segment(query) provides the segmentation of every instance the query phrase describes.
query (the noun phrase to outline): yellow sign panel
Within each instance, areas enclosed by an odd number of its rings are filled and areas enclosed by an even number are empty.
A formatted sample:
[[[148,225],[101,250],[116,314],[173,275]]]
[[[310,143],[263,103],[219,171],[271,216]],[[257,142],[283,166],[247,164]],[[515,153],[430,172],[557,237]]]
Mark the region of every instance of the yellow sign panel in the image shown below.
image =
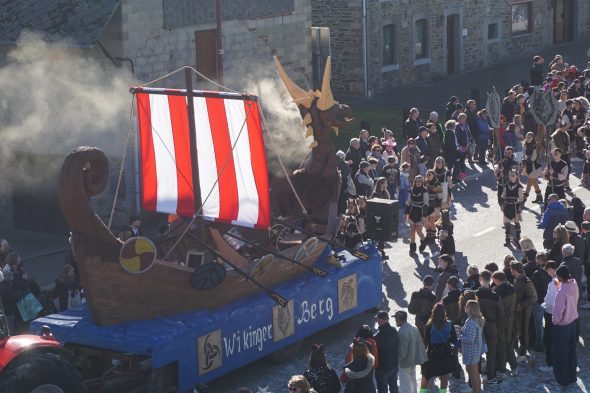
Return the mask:
[[[356,273],[351,275],[344,277],[338,280],[338,297],[339,313],[343,313],[358,306],[357,289],[357,277]]]

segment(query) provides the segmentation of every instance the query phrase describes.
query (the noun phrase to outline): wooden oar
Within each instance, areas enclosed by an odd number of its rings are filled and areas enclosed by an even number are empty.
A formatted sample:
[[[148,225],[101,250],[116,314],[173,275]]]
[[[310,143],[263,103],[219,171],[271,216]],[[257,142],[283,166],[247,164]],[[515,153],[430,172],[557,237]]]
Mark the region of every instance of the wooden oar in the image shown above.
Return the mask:
[[[358,250],[350,249],[339,244],[333,241],[325,239],[321,237],[317,237],[319,240],[337,248],[341,248],[347,251],[358,258],[364,260],[369,260],[369,255],[366,254]],[[274,218],[272,219],[279,223],[310,236],[318,236],[312,232],[296,226],[281,219],[272,217]]]
[[[275,256],[276,257],[284,259],[289,261],[310,271],[318,276],[323,277],[327,276],[327,272],[321,269],[314,266],[309,266],[302,263],[279,253],[275,251],[270,250],[252,241],[238,237],[226,231],[226,235],[227,235],[235,239],[258,248]]]
[[[244,276],[247,280],[251,282],[262,290],[272,299],[278,304],[283,307],[287,307],[288,301],[277,293],[265,287],[253,278],[247,273],[238,268],[237,266],[228,260],[219,253],[214,249],[201,240],[194,236],[187,234],[194,240],[201,244],[205,249],[209,251],[232,267],[235,271]]]

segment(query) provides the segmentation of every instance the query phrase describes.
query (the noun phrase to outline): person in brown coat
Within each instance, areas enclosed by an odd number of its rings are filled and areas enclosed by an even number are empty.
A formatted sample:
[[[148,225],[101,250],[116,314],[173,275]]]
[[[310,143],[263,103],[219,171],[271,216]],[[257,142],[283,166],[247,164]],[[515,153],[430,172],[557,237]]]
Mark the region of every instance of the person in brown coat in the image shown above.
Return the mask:
[[[479,281],[480,287],[475,291],[480,307],[481,312],[486,322],[483,329],[484,336],[488,349],[486,357],[487,361],[486,366],[487,384],[496,384],[500,382],[496,378],[496,359],[498,335],[497,328],[497,321],[504,318],[504,312],[503,305],[498,294],[491,290],[491,272],[485,270],[480,273]]]
[[[423,287],[418,291],[412,293],[408,308],[408,313],[415,315],[415,323],[422,338],[424,338],[424,334],[427,321],[430,317],[433,307],[436,302],[436,298],[432,290],[434,284],[434,280],[432,276],[428,275],[423,278]]]
[[[515,262],[511,264],[511,272],[515,278],[514,285],[516,296],[515,318],[516,320],[517,333],[519,341],[517,362],[526,360],[526,356],[529,340],[529,328],[532,310],[533,305],[537,302],[537,295],[532,281],[525,275],[523,263],[519,262]]]
[[[504,318],[497,319],[496,326],[498,334],[497,339],[496,364],[497,374],[503,376],[507,373],[506,366],[507,360],[510,365],[511,371],[515,376],[517,366],[514,348],[516,343],[516,335],[514,329],[514,317],[516,302],[516,295],[514,287],[507,281],[506,274],[502,271],[497,271],[492,274],[492,279],[495,285],[494,292],[498,294],[504,311]]]

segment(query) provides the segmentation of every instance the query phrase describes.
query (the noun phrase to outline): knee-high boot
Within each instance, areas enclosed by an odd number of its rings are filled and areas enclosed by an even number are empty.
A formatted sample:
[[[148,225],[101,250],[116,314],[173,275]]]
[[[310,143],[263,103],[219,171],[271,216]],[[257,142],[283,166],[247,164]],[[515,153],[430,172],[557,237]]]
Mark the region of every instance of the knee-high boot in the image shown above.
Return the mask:
[[[521,232],[521,226],[519,222],[515,223],[515,230],[514,241],[517,248],[520,249],[520,244],[519,244]]]
[[[511,223],[505,223],[505,245],[510,245],[511,239]]]

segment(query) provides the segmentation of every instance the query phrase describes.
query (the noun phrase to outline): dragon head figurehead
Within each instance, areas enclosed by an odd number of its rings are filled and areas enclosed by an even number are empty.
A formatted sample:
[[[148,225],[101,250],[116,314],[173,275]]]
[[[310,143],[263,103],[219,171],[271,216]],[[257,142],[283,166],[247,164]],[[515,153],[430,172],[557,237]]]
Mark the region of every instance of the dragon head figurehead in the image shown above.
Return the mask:
[[[334,146],[329,133],[334,132],[338,136],[338,129],[351,121],[351,110],[349,106],[341,104],[334,100],[330,85],[331,65],[331,57],[327,58],[323,77],[321,90],[305,90],[297,85],[286,73],[276,55],[274,59],[278,73],[291,97],[298,107],[306,130],[306,137],[313,136],[314,140],[311,144],[312,152],[304,164],[305,169],[314,173],[323,172],[326,176],[331,169],[336,174],[335,165]],[[329,171],[326,165],[330,165]]]

